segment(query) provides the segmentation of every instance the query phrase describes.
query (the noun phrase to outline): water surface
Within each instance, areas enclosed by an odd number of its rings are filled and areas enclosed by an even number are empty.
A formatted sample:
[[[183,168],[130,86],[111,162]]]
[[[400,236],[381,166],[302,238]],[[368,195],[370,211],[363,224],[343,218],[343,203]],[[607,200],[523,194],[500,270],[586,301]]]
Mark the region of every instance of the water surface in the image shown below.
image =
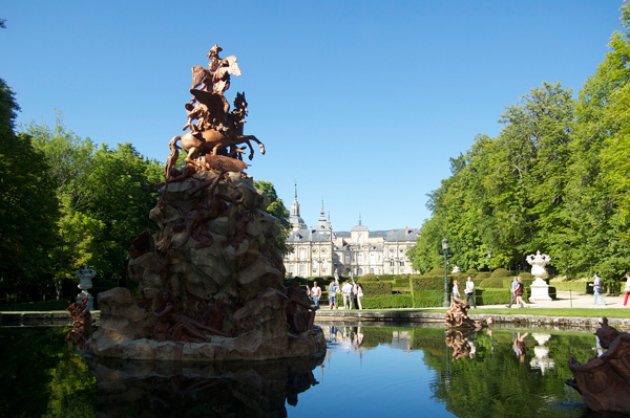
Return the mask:
[[[430,328],[415,326],[351,326],[322,322],[328,344],[326,355],[307,359],[249,363],[191,364],[98,360],[67,349],[62,328],[0,328],[0,352],[3,362],[0,374],[0,416],[23,417],[89,417],[93,416],[128,417],[355,417],[577,417],[591,416],[577,393],[563,382],[572,376],[566,363],[571,355],[582,363],[597,354],[593,332],[575,332],[497,329],[467,335],[445,332],[444,328]]]

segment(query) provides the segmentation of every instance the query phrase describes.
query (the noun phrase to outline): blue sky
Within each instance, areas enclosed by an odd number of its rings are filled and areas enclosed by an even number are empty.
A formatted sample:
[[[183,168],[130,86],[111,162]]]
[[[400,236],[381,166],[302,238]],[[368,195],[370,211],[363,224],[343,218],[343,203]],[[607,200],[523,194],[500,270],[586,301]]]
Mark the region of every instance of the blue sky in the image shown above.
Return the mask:
[[[349,230],[361,220],[371,230],[419,226],[431,215],[426,206],[427,194],[439,187],[440,181],[450,175],[449,159],[467,151],[480,133],[496,137],[502,126],[497,122],[505,109],[544,81],[558,82],[576,93],[604,58],[611,33],[620,29],[620,0],[333,1],[266,1],[194,2],[106,0],[102,1],[5,1],[0,11],[0,18],[6,19],[7,29],[0,30],[0,75],[14,91],[21,110],[17,124],[45,123],[52,127],[60,111],[66,128],[83,137],[113,145],[130,141],[142,155],[164,162],[168,154],[168,142],[184,125],[193,65],[207,65],[206,53],[215,42],[223,48],[222,56],[237,55],[243,76],[234,78],[227,94],[230,103],[237,91],[244,91],[250,106],[245,133],[256,135],[267,146],[267,155],[256,154],[248,171],[255,179],[271,181],[288,208],[297,182],[302,215],[308,225],[316,223],[323,203],[336,230]]]

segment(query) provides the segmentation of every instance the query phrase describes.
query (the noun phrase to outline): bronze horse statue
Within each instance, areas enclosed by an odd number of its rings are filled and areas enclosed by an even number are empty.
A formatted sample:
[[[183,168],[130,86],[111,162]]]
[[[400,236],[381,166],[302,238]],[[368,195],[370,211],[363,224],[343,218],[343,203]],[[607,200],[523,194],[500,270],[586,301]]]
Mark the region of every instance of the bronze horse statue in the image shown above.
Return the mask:
[[[232,134],[224,133],[214,129],[208,129],[203,131],[194,133],[188,132],[181,136],[176,136],[172,138],[169,144],[171,148],[181,141],[181,146],[187,153],[186,162],[192,162],[198,157],[205,154],[218,155],[219,152],[229,147],[234,147],[239,149],[238,145],[247,144],[250,150],[249,159],[253,159],[254,151],[250,141],[256,142],[259,146],[261,154],[265,154],[265,145],[253,135]]]

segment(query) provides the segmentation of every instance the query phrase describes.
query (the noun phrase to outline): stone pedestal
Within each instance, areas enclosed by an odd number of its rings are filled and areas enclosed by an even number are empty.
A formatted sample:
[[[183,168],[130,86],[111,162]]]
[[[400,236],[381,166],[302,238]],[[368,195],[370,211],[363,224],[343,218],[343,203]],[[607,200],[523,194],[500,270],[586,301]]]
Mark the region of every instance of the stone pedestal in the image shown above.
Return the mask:
[[[552,300],[549,294],[548,289],[549,287],[544,280],[540,279],[536,279],[530,287],[531,291],[531,294],[528,300],[532,302],[539,301],[550,301]]]

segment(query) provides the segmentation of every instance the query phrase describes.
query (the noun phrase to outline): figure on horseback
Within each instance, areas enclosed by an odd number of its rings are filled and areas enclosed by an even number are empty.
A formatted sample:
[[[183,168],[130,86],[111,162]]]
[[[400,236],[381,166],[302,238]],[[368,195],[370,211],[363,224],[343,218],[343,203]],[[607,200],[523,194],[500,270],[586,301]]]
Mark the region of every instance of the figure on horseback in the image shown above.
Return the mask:
[[[258,144],[261,154],[265,153],[264,144],[253,135],[243,135],[244,127],[248,104],[243,93],[237,93],[234,103],[234,109],[229,113],[229,104],[224,95],[230,84],[230,75],[241,75],[235,56],[230,56],[224,59],[218,56],[221,49],[216,43],[207,55],[211,60],[207,70],[200,66],[193,66],[193,79],[190,91],[193,97],[185,106],[189,117],[183,129],[189,131],[182,135],[173,137],[169,143],[171,152],[165,170],[167,181],[175,177],[171,172],[179,154],[178,141],[187,155],[185,160],[187,165],[195,169],[207,169],[208,165],[201,159],[207,154],[214,156],[220,155],[241,160],[244,150],[241,146],[249,146],[249,159],[253,159],[254,151],[251,141]]]

